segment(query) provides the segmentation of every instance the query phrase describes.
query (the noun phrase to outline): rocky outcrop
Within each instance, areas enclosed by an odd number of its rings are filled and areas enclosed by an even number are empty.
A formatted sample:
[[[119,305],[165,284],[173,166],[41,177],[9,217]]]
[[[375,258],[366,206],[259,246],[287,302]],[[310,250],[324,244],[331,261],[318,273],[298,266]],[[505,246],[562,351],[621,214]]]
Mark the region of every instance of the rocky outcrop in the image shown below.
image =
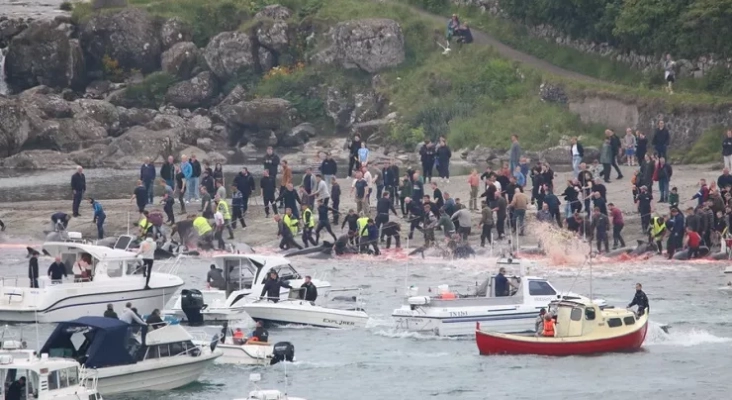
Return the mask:
[[[23,108],[16,99],[12,99],[0,96],[0,153],[3,156],[9,156],[17,153],[28,139],[31,133],[31,127],[30,120]]]
[[[191,73],[197,64],[199,52],[195,44],[191,42],[178,42],[162,54],[161,67],[163,71],[183,79],[188,79],[191,77]]]
[[[117,107],[119,118],[120,128],[127,128],[138,125],[144,125],[150,123],[155,118],[158,113],[156,110],[135,108],[131,108]]]
[[[296,147],[308,142],[311,138],[315,137],[317,133],[317,129],[310,123],[302,123],[293,128],[287,133],[278,140],[278,145],[286,147]]]
[[[370,73],[374,73],[384,69],[394,67],[402,63],[405,57],[404,38],[400,25],[396,21],[389,19],[362,19],[343,22],[336,25],[327,35],[331,46],[313,56],[313,61],[320,63],[340,65],[346,68],[359,68]]]
[[[255,130],[266,130],[264,129],[276,130],[289,129],[297,119],[295,110],[289,101],[283,99],[273,98],[263,98],[250,101],[244,101],[231,105],[221,107],[221,112],[226,122],[230,125],[237,125]]]
[[[178,83],[169,88],[166,94],[166,100],[174,106],[181,108],[188,108],[205,107],[209,106],[214,97],[218,94],[218,84],[211,72],[206,71],[199,74],[195,77],[189,80]]]
[[[86,99],[79,99],[73,103],[79,109],[74,112],[74,118],[79,118],[88,117],[98,122],[109,132],[117,131],[119,128],[120,117],[118,109],[110,103],[102,100]]]
[[[168,19],[164,22],[161,28],[161,42],[163,50],[171,49],[176,43],[185,42],[190,42],[192,39],[192,29],[188,23],[177,17]]]
[[[141,163],[147,156],[153,160],[161,159],[170,154],[176,154],[180,149],[187,147],[181,142],[182,133],[181,129],[171,129],[158,131],[154,131],[141,126],[137,126],[130,129],[119,137],[114,139],[108,146],[104,159],[109,160],[109,163],[114,163],[123,166],[133,165]]]
[[[221,80],[225,81],[235,77],[238,72],[245,68],[257,68],[258,61],[256,47],[247,33],[236,31],[234,32],[224,32],[217,35],[212,38],[206,47],[203,53],[205,59],[213,73]]]
[[[7,158],[0,160],[0,166],[9,169],[32,170],[42,170],[64,168],[70,169],[78,165],[70,158],[68,153],[50,150],[27,150],[19,153]],[[85,167],[88,165],[81,165]]]
[[[21,32],[28,27],[30,21],[23,18],[6,18],[0,17],[0,48],[4,48],[8,46],[12,38],[19,34]]]
[[[20,91],[40,84],[55,87],[71,87],[77,89],[83,88],[86,79],[83,58],[79,42],[74,39],[70,39],[71,27],[66,24],[60,24],[54,21],[38,21],[33,23],[11,40],[5,62],[6,79],[13,91]]]
[[[274,4],[276,5],[270,5],[265,7],[255,15],[255,19],[263,19],[265,18],[275,20],[285,20],[289,19],[292,15],[292,11],[288,8],[280,5]]]
[[[120,68],[126,70],[137,69],[145,73],[153,72],[159,68],[162,49],[160,33],[153,18],[145,11],[139,8],[126,8],[117,12],[107,12],[94,14],[90,19],[81,26],[80,38],[88,69],[103,71],[103,58],[107,56],[118,63]]]
[[[259,44],[271,51],[280,52],[284,51],[290,46],[292,33],[289,24],[285,21],[278,20],[274,21],[267,20],[262,22],[256,29],[256,36]]]

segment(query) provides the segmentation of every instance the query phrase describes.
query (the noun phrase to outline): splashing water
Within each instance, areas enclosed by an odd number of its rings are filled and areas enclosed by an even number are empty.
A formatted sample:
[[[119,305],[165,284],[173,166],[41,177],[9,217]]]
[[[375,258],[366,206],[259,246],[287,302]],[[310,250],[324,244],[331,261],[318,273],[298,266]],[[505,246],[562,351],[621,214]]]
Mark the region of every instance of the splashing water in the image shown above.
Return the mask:
[[[704,344],[708,344],[732,342],[732,338],[722,337],[716,336],[704,330],[693,328],[690,330],[685,330],[681,331],[671,327],[670,333],[664,332],[660,325],[649,321],[649,325],[645,345],[654,345],[677,346],[689,347]]]
[[[565,230],[561,230],[549,224],[538,224],[535,228],[535,233],[536,237],[540,238],[541,246],[545,251],[547,257],[552,264],[557,265],[579,265],[585,261],[587,256],[590,252],[590,245],[576,237],[570,232]]]

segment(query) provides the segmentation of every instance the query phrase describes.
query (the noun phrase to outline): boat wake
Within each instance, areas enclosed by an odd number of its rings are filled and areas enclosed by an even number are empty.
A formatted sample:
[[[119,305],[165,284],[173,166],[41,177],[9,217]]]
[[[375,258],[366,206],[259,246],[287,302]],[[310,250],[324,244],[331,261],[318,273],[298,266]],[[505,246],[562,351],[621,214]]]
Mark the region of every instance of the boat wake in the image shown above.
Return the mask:
[[[472,337],[452,337],[440,336],[431,334],[427,334],[415,332],[404,331],[395,329],[388,329],[386,330],[382,329],[372,332],[377,336],[399,339],[433,340],[463,341],[472,341],[476,340]]]
[[[732,338],[722,337],[716,336],[711,333],[704,330],[693,328],[689,330],[679,330],[672,327],[669,333],[664,332],[660,324],[649,322],[649,325],[645,344],[650,346],[657,345],[690,347],[705,344],[710,344],[732,342]]]

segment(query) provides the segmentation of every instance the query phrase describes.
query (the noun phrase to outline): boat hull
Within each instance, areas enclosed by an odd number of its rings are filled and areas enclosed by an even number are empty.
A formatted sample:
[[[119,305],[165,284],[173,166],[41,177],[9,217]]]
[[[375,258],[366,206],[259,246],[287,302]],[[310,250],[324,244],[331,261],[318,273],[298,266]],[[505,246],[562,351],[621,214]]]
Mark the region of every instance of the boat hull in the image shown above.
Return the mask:
[[[590,340],[582,340],[581,337],[575,338],[552,338],[536,337],[530,338],[522,336],[498,334],[499,333],[486,332],[480,329],[476,330],[476,343],[481,355],[495,355],[499,354],[518,355],[528,354],[554,356],[586,355],[613,352],[631,352],[639,350],[645,339],[647,331],[647,318],[639,329],[614,337]]]
[[[188,357],[173,357],[147,361],[131,365],[103,368],[98,369],[98,391],[106,396],[123,393],[146,391],[164,391],[181,387],[196,381],[208,366],[213,364],[215,360],[223,354],[220,350],[213,352],[208,352],[194,358]]]
[[[480,314],[459,316],[439,315],[428,315],[423,312],[397,310],[391,315],[395,320],[397,328],[413,332],[432,333],[441,336],[474,336],[476,323],[480,323],[487,330],[503,333],[521,333],[533,331],[538,310],[531,309],[522,311],[518,310],[504,313]]]
[[[48,305],[36,307],[31,305],[17,304],[5,302],[0,303],[0,321],[6,322],[29,323],[56,323],[75,319],[84,316],[99,316],[103,314],[108,304],[113,304],[116,310],[121,310],[127,302],[131,302],[140,312],[147,313],[156,308],[162,309],[167,302],[173,297],[176,291],[183,284],[162,288],[154,288],[147,290],[138,289],[134,290],[89,293],[74,295],[67,295]],[[25,291],[32,291],[28,288],[21,288]]]
[[[252,319],[272,323],[283,324],[307,325],[316,327],[341,329],[346,328],[362,328],[366,326],[369,317],[364,311],[356,311],[332,309],[316,306],[311,306],[302,301],[296,301],[294,302],[283,302],[279,303],[257,302],[245,305],[243,306]]]
[[[220,344],[216,347],[223,352],[223,355],[215,360],[216,365],[217,364],[250,365],[260,365],[264,366],[269,365],[273,353],[274,345],[244,345]]]

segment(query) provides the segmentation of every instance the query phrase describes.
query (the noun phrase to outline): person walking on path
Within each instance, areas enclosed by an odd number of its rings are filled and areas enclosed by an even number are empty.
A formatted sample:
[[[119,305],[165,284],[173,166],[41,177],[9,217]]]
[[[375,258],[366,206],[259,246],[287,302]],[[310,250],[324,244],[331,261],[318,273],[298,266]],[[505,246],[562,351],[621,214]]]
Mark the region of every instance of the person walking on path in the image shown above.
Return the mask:
[[[89,201],[93,209],[93,222],[96,224],[98,232],[98,239],[104,239],[104,228],[103,228],[106,217],[106,215],[101,204],[93,199],[94,198],[89,198]]]
[[[156,176],[156,171],[154,166],[151,162],[148,156],[140,169],[140,179],[144,184],[145,189],[147,193],[147,204],[152,205],[154,196],[154,184]]]
[[[652,140],[652,145],[653,145],[658,157],[667,158],[667,150],[670,143],[670,134],[663,120],[658,122],[658,127],[655,132],[654,136]]]
[[[262,198],[266,217],[269,217],[270,213],[270,204],[272,207],[273,213],[276,214],[278,213],[277,209],[275,192],[276,188],[276,183],[275,179],[271,176],[268,170],[263,170],[263,176],[260,180],[260,185]]]
[[[431,182],[433,169],[435,162],[435,150],[434,145],[429,139],[425,139],[424,143],[419,152],[422,166],[423,170],[422,172],[424,177],[424,182]]]
[[[325,161],[323,160],[320,167],[320,171],[323,176],[325,182],[327,186],[329,193],[331,189],[331,182],[333,177],[337,175],[337,165],[336,161],[332,157],[332,155],[329,151],[326,155]]]
[[[477,204],[478,190],[480,182],[480,179],[476,169],[473,169],[470,176],[468,178],[468,182],[470,190],[469,205],[469,209],[472,211],[477,211],[478,209]]]
[[[192,164],[188,161],[188,157],[186,155],[182,155],[181,158],[180,169],[184,179],[185,179],[185,184],[186,194],[185,198],[187,203],[191,201],[198,196],[193,193],[194,189],[193,180],[193,169]]]
[[[275,154],[272,147],[268,146],[266,150],[266,153],[264,157],[264,171],[268,171],[270,177],[275,181],[277,175],[278,169],[281,163],[280,158],[277,154]]]
[[[357,171],[361,169],[358,160],[358,153],[361,146],[361,138],[359,134],[355,134],[350,144],[349,149],[349,158],[348,177],[352,176],[353,171]]]
[[[605,138],[605,139],[601,148],[600,155],[600,162],[603,167],[602,173],[603,179],[606,183],[610,183],[610,178],[611,168],[613,161],[613,151],[609,136]]]
[[[80,204],[82,200],[83,195],[86,190],[86,183],[85,176],[83,172],[83,168],[81,166],[77,166],[76,173],[72,175],[71,182],[71,186],[73,194],[72,213],[74,217],[80,217],[79,210]]]
[[[659,158],[658,163],[656,167],[656,173],[658,180],[660,196],[659,202],[669,202],[669,184],[673,173],[672,169],[670,165],[666,163],[664,158]]]
[[[163,164],[160,169],[160,177],[165,180],[166,184],[172,188],[175,188],[174,181],[175,181],[176,169],[173,156],[169,156]]]
[[[584,151],[583,146],[579,142],[577,137],[573,137],[571,140],[570,154],[572,162],[573,173],[573,177],[576,178],[578,177],[580,170],[580,165],[582,161],[584,155]]]
[[[130,202],[135,199],[139,214],[140,213],[143,213],[147,204],[147,200],[148,192],[144,185],[142,180],[138,180],[137,185],[133,192],[133,194],[130,199]]]
[[[638,165],[642,167],[644,164],[648,146],[648,140],[645,134],[638,129],[636,132],[636,156],[638,163]]]
[[[617,135],[611,130],[606,130],[605,133],[609,138],[612,151],[611,165],[616,171],[618,175],[616,179],[622,179],[623,177],[622,173],[619,168],[617,159],[622,156],[622,145],[621,141]]]
[[[665,89],[669,94],[673,94],[673,85],[675,82],[675,72],[676,62],[672,59],[671,54],[666,54],[666,58],[663,63],[664,73],[664,79],[667,83],[667,87]]]
[[[177,194],[181,209],[181,214],[185,214],[186,212],[184,197],[186,192],[186,184],[185,177],[181,170],[180,166],[176,166],[175,171],[175,189]]]
[[[518,136],[515,134],[511,136],[511,141],[509,165],[509,171],[514,171],[517,166],[519,166],[522,151],[521,147],[519,143]]]
[[[728,129],[722,144],[722,151],[725,169],[732,170],[732,129]]]
[[[625,246],[625,242],[621,234],[624,224],[623,216],[622,211],[618,208],[612,203],[609,203],[608,205],[610,213],[611,221],[613,229],[613,249],[617,249],[619,243],[621,248]]]
[[[636,143],[637,141],[632,129],[627,127],[625,136],[623,139],[623,145],[625,152],[627,166],[635,166],[634,158],[636,149]]]
[[[452,155],[451,151],[444,138],[441,138],[440,144],[436,151],[436,155],[438,163],[438,173],[441,181],[446,180],[448,184],[449,182],[450,175],[449,171],[449,167],[450,159]]]
[[[199,182],[202,171],[201,165],[197,159],[195,154],[191,154],[190,162],[192,169],[191,181],[193,186],[193,190],[192,194],[193,194],[196,200],[200,200]]]

